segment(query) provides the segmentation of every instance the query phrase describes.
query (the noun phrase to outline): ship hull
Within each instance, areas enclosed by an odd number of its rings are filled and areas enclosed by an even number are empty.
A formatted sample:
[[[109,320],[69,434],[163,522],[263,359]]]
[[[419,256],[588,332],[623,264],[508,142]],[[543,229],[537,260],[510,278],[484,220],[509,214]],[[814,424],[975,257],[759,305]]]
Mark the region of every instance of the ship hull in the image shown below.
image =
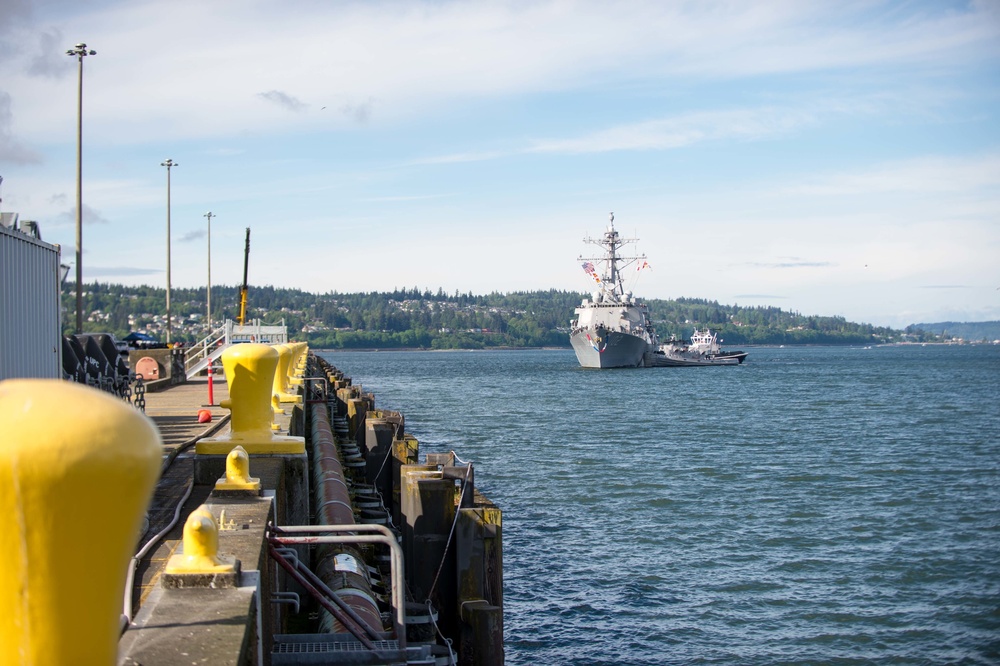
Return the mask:
[[[571,343],[581,366],[587,368],[639,367],[643,365],[644,354],[647,350],[647,342],[644,338],[626,333],[604,331],[603,337],[598,335],[596,330],[579,329],[570,336]]]
[[[654,367],[679,367],[737,365],[742,364],[748,354],[744,352],[723,353],[716,355],[690,355],[682,353],[655,353],[651,355],[651,362]]]

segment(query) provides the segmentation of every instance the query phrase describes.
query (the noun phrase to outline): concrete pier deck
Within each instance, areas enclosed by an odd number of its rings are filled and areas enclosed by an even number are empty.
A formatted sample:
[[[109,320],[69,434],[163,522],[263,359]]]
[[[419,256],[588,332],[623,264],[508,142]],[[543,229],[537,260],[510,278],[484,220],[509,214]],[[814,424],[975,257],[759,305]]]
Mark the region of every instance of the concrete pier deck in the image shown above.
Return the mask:
[[[229,411],[220,407],[218,402],[228,398],[228,387],[224,378],[216,377],[213,382],[214,405],[208,405],[208,381],[206,377],[198,377],[183,383],[145,394],[146,405],[145,414],[155,422],[164,441],[165,455],[193,438],[203,436],[204,432],[218,426],[220,419],[228,415]],[[196,420],[199,409],[209,409],[212,414],[212,422],[208,424],[201,424]]]
[[[163,440],[163,469],[148,511],[149,525],[137,544],[138,553],[131,588],[131,607],[124,610],[132,621],[119,642],[119,664],[127,666],[154,663],[268,664],[273,628],[259,617],[261,610],[270,607],[270,588],[258,584],[265,569],[261,545],[266,524],[274,517],[271,499],[253,498],[226,500],[213,499],[214,484],[196,483],[196,441],[229,430],[230,414],[218,404],[229,396],[225,379],[216,379],[213,385],[213,405],[208,404],[208,380],[203,377],[145,394],[145,414],[155,422]],[[231,554],[242,563],[243,573],[236,576],[236,587],[198,586],[178,591],[165,572],[168,562],[183,546],[184,521],[201,505],[227,522],[241,525],[219,534],[219,551]],[[292,417],[278,414],[274,420],[281,429],[278,434],[286,433]],[[198,423],[198,411],[208,409],[213,417],[209,424]],[[257,461],[256,468],[267,476],[268,463]]]
[[[323,360],[314,357],[304,383],[293,391],[302,402],[280,404],[287,413],[273,416],[278,444],[297,443],[296,448],[251,451],[249,475],[260,479],[260,491],[216,489],[216,479],[225,472],[225,455],[210,444],[229,441],[230,414],[218,405],[230,395],[221,377],[213,384],[214,404],[209,405],[206,377],[145,394],[145,413],[156,424],[163,441],[161,474],[130,571],[125,613],[130,621],[118,643],[120,665],[187,663],[247,665],[315,663],[360,664],[421,663],[453,653],[430,632],[410,628],[409,613],[428,619],[457,649],[463,663],[503,664],[502,547],[502,512],[475,489],[472,465],[457,466],[454,453],[429,454],[421,465],[417,440],[404,431],[401,413],[374,409],[374,398]],[[197,537],[184,544],[184,521],[200,506],[217,522],[206,542],[239,566],[221,573],[211,566],[185,571],[170,557],[186,550],[201,551]],[[292,536],[309,524],[326,525],[321,531],[351,535],[343,553],[311,547],[309,539],[341,537]],[[380,507],[357,505],[350,489],[378,490]],[[366,608],[374,611],[374,623],[365,625],[331,603],[336,596],[355,614]],[[417,599],[435,595],[433,616],[413,610],[404,595]],[[385,532],[388,554],[368,545],[378,528]],[[325,490],[313,517],[313,478]],[[329,586],[348,591],[342,595],[314,584],[303,572]],[[198,423],[198,412],[205,408],[213,415],[210,424]],[[303,443],[323,448],[312,449],[312,468]],[[342,506],[351,512],[345,517],[330,508]],[[237,411],[237,425],[248,418],[245,412]],[[202,521],[188,531],[208,529]]]
[[[220,407],[219,402],[229,397],[226,380],[217,378],[213,382],[213,405],[208,405],[208,381],[206,377],[199,377],[183,383],[145,394],[145,414],[155,422],[163,440],[163,455],[165,463],[173,457],[171,464],[162,474],[148,512],[149,528],[141,539],[140,546],[167,527],[173,519],[177,505],[184,495],[193,476],[194,442],[224,428],[228,422],[229,411]],[[174,554],[181,543],[183,524],[181,520],[139,564],[133,589],[133,613],[137,611],[152,589],[156,585],[169,557]],[[212,488],[194,486],[180,513],[182,519],[204,502]],[[198,423],[198,411],[206,408],[212,413],[212,421],[206,424]]]

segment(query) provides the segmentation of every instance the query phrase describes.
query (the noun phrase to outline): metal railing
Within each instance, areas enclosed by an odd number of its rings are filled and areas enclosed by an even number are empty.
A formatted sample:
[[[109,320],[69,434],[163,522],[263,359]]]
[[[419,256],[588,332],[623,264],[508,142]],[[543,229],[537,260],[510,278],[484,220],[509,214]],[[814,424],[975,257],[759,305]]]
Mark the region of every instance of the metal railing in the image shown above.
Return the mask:
[[[288,342],[287,328],[283,318],[280,325],[262,325],[259,320],[254,320],[252,324],[240,326],[227,319],[222,325],[211,332],[204,338],[187,349],[184,364],[185,375],[189,379],[204,370],[230,346],[237,343],[256,342],[267,344],[282,344]]]
[[[390,554],[390,601],[393,630],[401,649],[406,648],[406,617],[404,567],[402,549],[393,533],[386,526],[373,524],[286,526],[276,526],[269,523],[267,536],[272,546],[332,544],[380,544],[388,547]]]
[[[190,347],[186,351],[184,364],[185,373],[188,379],[206,368],[210,362],[214,361],[230,343],[230,335],[232,324],[231,320],[226,320],[223,325],[210,332],[207,336]]]

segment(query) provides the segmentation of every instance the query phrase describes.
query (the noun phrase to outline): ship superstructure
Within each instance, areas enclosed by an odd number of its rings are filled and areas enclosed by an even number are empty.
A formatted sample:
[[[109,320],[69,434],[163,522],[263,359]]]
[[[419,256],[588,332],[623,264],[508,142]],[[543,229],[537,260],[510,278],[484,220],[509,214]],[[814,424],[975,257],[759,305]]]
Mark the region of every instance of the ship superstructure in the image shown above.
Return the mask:
[[[591,368],[642,367],[648,354],[658,345],[655,330],[650,322],[646,305],[635,300],[631,292],[625,290],[623,270],[634,265],[638,271],[648,266],[645,256],[621,256],[620,251],[625,245],[637,242],[637,238],[622,238],[614,226],[614,214],[611,212],[609,225],[601,238],[584,238],[584,242],[600,247],[605,251],[602,256],[588,258],[581,256],[582,267],[597,284],[597,289],[575,309],[576,318],[572,322],[570,340],[581,366]]]

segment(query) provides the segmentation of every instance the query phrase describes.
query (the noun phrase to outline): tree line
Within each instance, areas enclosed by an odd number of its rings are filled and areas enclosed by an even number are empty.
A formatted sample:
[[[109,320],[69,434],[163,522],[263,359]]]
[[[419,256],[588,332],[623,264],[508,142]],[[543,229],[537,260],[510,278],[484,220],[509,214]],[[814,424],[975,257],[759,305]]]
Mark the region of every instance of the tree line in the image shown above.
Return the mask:
[[[250,288],[248,318],[275,325],[283,320],[291,335],[318,348],[416,348],[439,349],[503,347],[566,347],[574,310],[587,294],[556,290],[485,294],[433,292],[415,287],[383,292],[317,294],[294,289],[261,286]],[[705,299],[646,300],[652,322],[661,338],[689,338],[694,329],[711,327],[728,346],[766,344],[868,344],[903,340],[903,331],[848,321],[842,317],[806,315],[768,306],[725,305]],[[108,331],[122,337],[132,330],[144,329],[150,316],[165,314],[165,289],[147,286],[134,287],[100,282],[85,285],[84,312],[98,315],[87,318],[85,329]],[[174,340],[195,341],[205,334],[205,289],[173,288],[171,294]],[[239,308],[239,288],[220,284],[212,287],[213,319],[236,318]],[[75,309],[75,288],[63,292],[68,324]],[[921,340],[922,331],[909,330],[909,340]]]

